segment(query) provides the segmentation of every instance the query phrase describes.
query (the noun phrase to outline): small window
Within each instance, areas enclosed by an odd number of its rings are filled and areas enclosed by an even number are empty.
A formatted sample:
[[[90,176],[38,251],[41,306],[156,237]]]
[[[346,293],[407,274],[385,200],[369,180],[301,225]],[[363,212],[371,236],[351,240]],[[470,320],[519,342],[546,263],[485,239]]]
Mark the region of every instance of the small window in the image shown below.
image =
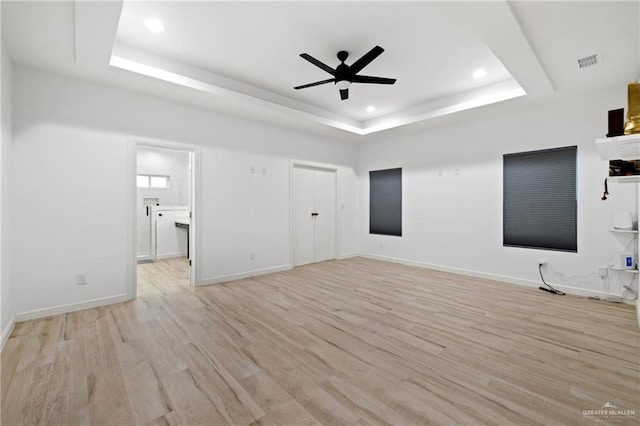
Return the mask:
[[[137,187],[140,188],[148,188],[149,186],[149,176],[139,175],[137,175]]]
[[[137,175],[137,188],[156,188],[160,189],[169,188],[169,176],[159,175]]]
[[[167,176],[150,176],[150,187],[153,188],[168,188],[169,186],[169,177]]]

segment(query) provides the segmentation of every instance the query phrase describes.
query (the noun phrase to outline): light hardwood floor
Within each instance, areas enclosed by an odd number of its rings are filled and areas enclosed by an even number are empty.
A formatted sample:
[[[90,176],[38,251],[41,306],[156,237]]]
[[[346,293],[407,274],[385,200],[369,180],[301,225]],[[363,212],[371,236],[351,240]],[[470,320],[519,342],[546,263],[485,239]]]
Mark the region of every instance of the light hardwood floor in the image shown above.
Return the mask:
[[[174,283],[185,279],[186,267],[166,262],[139,265],[139,297],[135,301],[17,324],[2,353],[2,425],[39,424],[55,425],[196,424],[216,425],[279,424],[292,425],[441,424],[598,424],[606,418],[585,416],[582,411],[599,409],[608,402],[622,409],[635,410],[636,416],[608,420],[631,424],[640,423],[640,335],[633,307],[568,296],[556,296],[534,289],[359,258],[303,266],[293,270],[194,290]]]

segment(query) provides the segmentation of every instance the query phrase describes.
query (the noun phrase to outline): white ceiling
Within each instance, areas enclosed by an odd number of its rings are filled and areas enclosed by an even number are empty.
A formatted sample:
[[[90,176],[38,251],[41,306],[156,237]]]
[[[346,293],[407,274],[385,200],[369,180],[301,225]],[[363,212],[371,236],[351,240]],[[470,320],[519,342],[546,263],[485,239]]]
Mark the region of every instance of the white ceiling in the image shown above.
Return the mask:
[[[112,1],[108,2],[2,2],[2,32],[13,61],[186,102],[255,117],[280,124],[326,126],[362,135],[447,115],[522,96],[526,101],[547,97],[559,92],[566,94],[612,86],[637,79],[639,55],[639,2],[508,2],[501,1],[481,2],[222,2]],[[377,44],[386,50],[360,74],[397,78],[395,86],[352,84],[348,101],[342,101],[332,83],[296,91],[294,86],[331,77],[297,55],[305,52],[333,67],[339,63],[335,53],[345,49],[351,54],[346,62],[350,64]],[[603,63],[580,71],[576,59],[601,51]],[[148,32],[142,22],[151,16],[163,21],[168,31],[158,34]],[[474,80],[470,74],[479,67],[488,71],[486,79]],[[366,111],[368,104],[377,107],[373,114]]]

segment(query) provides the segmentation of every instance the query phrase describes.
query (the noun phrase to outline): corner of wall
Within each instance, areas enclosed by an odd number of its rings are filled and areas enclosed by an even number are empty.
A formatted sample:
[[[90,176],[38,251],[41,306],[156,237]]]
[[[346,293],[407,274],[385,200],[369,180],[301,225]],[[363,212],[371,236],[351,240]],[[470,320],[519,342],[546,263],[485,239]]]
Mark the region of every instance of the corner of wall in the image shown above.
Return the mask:
[[[0,40],[0,120],[1,124],[0,139],[0,262],[0,330],[2,330],[2,337],[0,345],[4,345],[5,341],[8,337],[15,321],[15,305],[12,292],[10,248],[11,235],[9,223],[10,189],[11,151],[13,135],[12,116],[12,62],[3,40]],[[0,22],[1,20],[1,6],[0,8]]]

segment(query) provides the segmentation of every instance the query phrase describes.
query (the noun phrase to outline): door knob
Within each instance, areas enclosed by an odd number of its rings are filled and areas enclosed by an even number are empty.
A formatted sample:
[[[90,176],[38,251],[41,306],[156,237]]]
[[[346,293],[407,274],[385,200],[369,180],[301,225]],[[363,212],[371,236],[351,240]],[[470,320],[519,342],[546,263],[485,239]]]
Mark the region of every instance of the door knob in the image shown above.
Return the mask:
[[[320,215],[316,212],[312,212],[311,215],[313,217]]]

